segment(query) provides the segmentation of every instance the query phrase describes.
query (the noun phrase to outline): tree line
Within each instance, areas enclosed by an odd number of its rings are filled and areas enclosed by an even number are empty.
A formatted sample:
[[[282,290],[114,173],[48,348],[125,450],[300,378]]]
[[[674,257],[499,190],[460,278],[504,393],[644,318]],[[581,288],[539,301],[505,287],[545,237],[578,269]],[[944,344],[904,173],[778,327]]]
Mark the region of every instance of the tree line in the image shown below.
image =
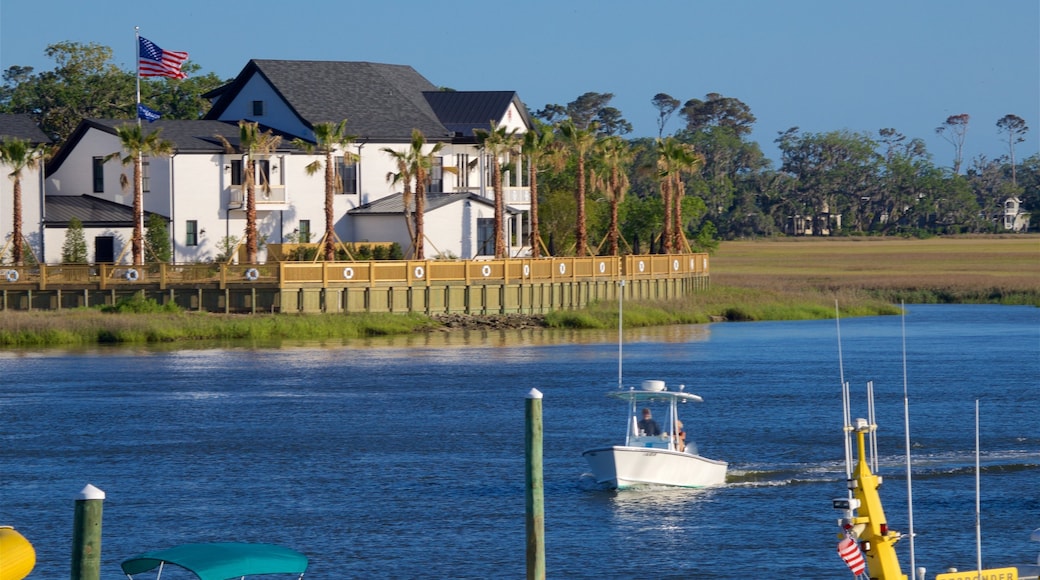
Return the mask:
[[[961,154],[973,119],[967,114],[954,115],[937,124],[936,131],[955,151],[950,168],[937,164],[922,139],[906,136],[894,128],[880,128],[876,134],[843,130],[808,134],[793,126],[775,138],[781,155],[777,169],[750,137],[757,118],[741,100],[713,93],[683,101],[660,92],[647,103],[658,112],[656,138],[626,138],[633,127],[611,103],[613,94],[589,92],[564,105],[550,104],[532,111],[536,128],[523,136],[494,126],[476,136],[492,159],[492,184],[499,201],[504,179],[531,188],[531,245],[535,254],[578,255],[712,250],[719,240],[783,234],[910,235],[1001,231],[1004,200],[1018,197],[1027,211],[1040,209],[1040,155],[1017,159],[1015,148],[1030,130],[1025,120],[1012,113],[992,121],[1006,139],[1007,153],[994,160],[981,156],[965,162]],[[124,71],[111,63],[112,49],[100,45],[65,42],[49,46],[45,54],[56,62],[53,70],[37,72],[30,67],[13,66],[4,71],[0,95],[0,113],[29,113],[60,146],[83,118],[136,118],[135,71]],[[204,94],[228,82],[188,61],[183,67],[189,79],[141,79],[142,100],[169,119],[200,119],[211,106]],[[406,212],[414,248],[421,256],[422,202],[429,154],[408,150],[388,180],[404,187]],[[347,136],[345,127],[331,125],[315,147],[326,155]],[[502,220],[505,208],[496,207],[495,230],[496,255],[509,246]],[[332,253],[332,235],[326,230],[324,253]],[[327,162],[314,165],[314,171],[329,169]],[[522,176],[515,160],[524,159]],[[412,137],[422,147],[422,134]]]

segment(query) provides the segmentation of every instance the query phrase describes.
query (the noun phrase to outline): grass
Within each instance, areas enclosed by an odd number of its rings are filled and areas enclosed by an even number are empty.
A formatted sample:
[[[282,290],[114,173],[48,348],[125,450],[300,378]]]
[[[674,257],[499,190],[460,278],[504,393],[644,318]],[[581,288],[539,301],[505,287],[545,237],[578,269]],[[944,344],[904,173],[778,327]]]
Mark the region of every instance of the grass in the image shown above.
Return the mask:
[[[1008,235],[1004,236],[966,236],[923,239],[883,238],[788,238],[772,240],[725,242],[711,261],[712,285],[779,292],[812,292],[867,296],[893,303],[987,303],[1040,305],[1040,235]]]

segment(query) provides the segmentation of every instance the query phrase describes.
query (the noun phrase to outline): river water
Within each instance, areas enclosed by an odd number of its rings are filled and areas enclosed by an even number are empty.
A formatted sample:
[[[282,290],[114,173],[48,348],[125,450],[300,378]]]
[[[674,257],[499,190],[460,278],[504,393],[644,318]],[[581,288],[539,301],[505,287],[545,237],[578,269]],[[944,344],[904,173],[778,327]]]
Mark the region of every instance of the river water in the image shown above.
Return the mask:
[[[105,492],[101,578],[121,578],[120,561],[144,551],[203,541],[275,542],[302,551],[312,559],[307,578],[524,578],[525,572],[524,404],[530,388],[543,392],[546,561],[549,578],[846,578],[847,570],[836,554],[837,526],[830,499],[845,496],[840,381],[842,370],[853,391],[853,416],[866,416],[865,382],[875,383],[883,498],[891,529],[907,531],[903,420],[903,330],[913,452],[916,561],[933,575],[951,566],[968,569],[975,564],[975,400],[980,408],[983,564],[988,567],[1035,562],[1038,546],[1027,541],[1040,518],[1040,311],[1030,307],[909,305],[907,316],[843,319],[840,366],[836,321],[734,323],[625,330],[623,353],[625,385],[650,378],[685,384],[706,401],[682,413],[688,430],[704,455],[730,462],[728,485],[713,490],[606,491],[592,485],[580,452],[618,439],[625,422],[623,405],[603,395],[618,385],[617,332],[478,332],[317,344],[0,352],[0,524],[14,526],[36,546],[38,562],[32,580],[69,577],[75,495],[89,482]],[[905,574],[909,568],[908,541],[897,545]],[[190,577],[167,568],[166,580]]]

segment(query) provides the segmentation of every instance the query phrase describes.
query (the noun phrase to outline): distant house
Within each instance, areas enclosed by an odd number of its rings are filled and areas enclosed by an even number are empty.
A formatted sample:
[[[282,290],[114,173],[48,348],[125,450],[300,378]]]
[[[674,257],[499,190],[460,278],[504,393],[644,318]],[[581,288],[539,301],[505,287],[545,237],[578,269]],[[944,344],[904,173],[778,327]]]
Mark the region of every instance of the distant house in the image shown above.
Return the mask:
[[[1022,208],[1022,200],[1016,197],[1011,197],[1006,200],[1004,204],[1004,208],[1002,216],[1002,224],[1004,229],[1017,232],[1023,232],[1028,231],[1030,224],[1031,214]]]
[[[317,242],[325,230],[324,174],[307,175],[306,166],[325,157],[308,154],[291,144],[295,138],[313,142],[316,123],[347,121],[347,132],[357,137],[350,149],[360,160],[345,164],[343,152],[337,152],[334,169],[340,186],[334,201],[335,233],[343,242],[400,242],[407,255],[409,243],[399,185],[393,187],[387,177],[397,170],[386,148],[402,151],[409,145],[413,128],[422,132],[428,144],[442,143],[427,185],[427,259],[436,255],[466,258],[494,254],[492,227],[494,212],[488,160],[476,141],[474,129],[490,128],[491,121],[521,133],[532,127],[527,111],[514,91],[442,91],[408,66],[358,62],[251,60],[232,82],[206,95],[215,102],[206,119],[195,121],[157,121],[146,126],[174,144],[172,157],[145,159],[145,209],[168,219],[176,262],[205,261],[223,252],[222,241],[245,238],[245,219],[241,153],[228,153],[218,135],[236,144],[239,120],[253,121],[283,137],[278,151],[257,162],[257,180],[269,183],[267,190],[257,189],[257,214],[259,237],[267,243]],[[46,171],[46,199],[79,208],[57,197],[74,196],[130,207],[133,193],[120,187],[120,175],[132,171],[104,158],[120,149],[115,129],[126,120],[84,120]],[[507,175],[505,192],[511,256],[529,253],[529,190],[522,181],[523,165],[519,158],[510,160],[514,170]],[[128,242],[132,221],[112,224],[88,237],[91,255],[97,256],[97,238],[114,239],[116,259]],[[46,261],[58,261],[64,232],[57,221],[47,232]],[[398,219],[387,219],[396,210]]]
[[[23,170],[21,181],[22,207],[21,213],[23,236],[27,242],[26,255],[30,253],[38,260],[43,260],[43,249],[42,228],[43,218],[44,164],[40,163],[36,170]],[[29,141],[31,145],[51,144],[50,138],[38,128],[30,116],[25,114],[0,114],[0,139],[20,139]],[[13,202],[14,182],[8,177],[12,169],[0,163],[0,209],[0,246],[4,251],[0,258],[9,257],[9,248],[13,226]]]

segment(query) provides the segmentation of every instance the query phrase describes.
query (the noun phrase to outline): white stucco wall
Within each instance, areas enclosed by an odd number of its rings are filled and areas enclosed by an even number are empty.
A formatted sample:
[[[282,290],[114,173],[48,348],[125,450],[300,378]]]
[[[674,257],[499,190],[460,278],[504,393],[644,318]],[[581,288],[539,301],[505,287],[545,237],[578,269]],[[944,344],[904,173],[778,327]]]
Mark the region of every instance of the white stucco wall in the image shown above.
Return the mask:
[[[44,241],[41,236],[42,222],[42,175],[44,170],[42,164],[35,170],[23,169],[21,180],[21,209],[22,235],[30,247],[23,250],[27,257],[29,248],[38,259],[43,259],[43,247]],[[0,214],[0,249],[10,243],[13,230],[13,203],[14,181],[8,177],[12,170],[9,166],[0,163]],[[10,259],[10,247],[2,257],[5,261]]]

